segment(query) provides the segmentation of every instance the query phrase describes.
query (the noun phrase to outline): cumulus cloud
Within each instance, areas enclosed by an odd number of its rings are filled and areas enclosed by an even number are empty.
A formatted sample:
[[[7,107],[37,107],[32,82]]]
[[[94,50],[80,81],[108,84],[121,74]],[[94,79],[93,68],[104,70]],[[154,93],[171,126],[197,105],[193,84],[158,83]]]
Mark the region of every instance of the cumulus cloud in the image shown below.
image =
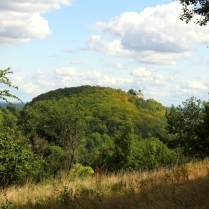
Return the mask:
[[[207,88],[203,83],[195,81],[190,81],[192,82],[188,82],[188,86],[193,89],[195,89],[206,90]]]
[[[53,73],[48,74],[40,71],[34,73],[30,75],[24,76],[18,75],[20,76],[11,75],[11,80],[13,84],[18,86],[20,94],[25,94],[25,97],[33,99],[32,98],[42,93],[59,88],[78,86],[85,85],[93,85],[110,86],[118,88],[131,81],[129,79],[115,78],[111,76],[110,77],[97,71],[93,71],[81,72],[77,71],[74,67],[63,67],[63,68],[55,69]],[[23,97],[22,99],[25,101]]]
[[[31,1],[23,0],[1,0],[0,3],[0,45],[19,44],[30,41],[32,39],[42,39],[51,33],[49,26],[48,21],[41,16],[41,14],[57,9],[59,9],[61,4],[66,5],[66,6],[70,5],[70,0],[29,0]]]
[[[65,68],[56,69],[55,72],[57,75],[62,76],[75,76],[77,74],[74,68],[72,67],[63,67]]]
[[[149,77],[151,74],[151,72],[143,68],[139,69],[137,69],[132,71],[131,74],[132,76],[139,77]]]
[[[88,49],[104,53],[133,58],[140,62],[156,63],[173,64],[177,61],[185,58],[189,56],[191,51],[194,50],[194,43],[196,42],[205,44],[209,42],[209,27],[200,27],[194,23],[186,24],[179,19],[179,16],[182,10],[181,5],[177,2],[173,2],[166,5],[161,5],[151,8],[145,8],[141,13],[133,12],[129,12],[123,13],[119,16],[114,18],[107,22],[98,22],[91,26],[109,35],[114,39],[111,41],[106,41],[104,37],[95,35],[89,38],[86,42]]]
[[[180,74],[174,76],[157,73],[154,73],[153,71],[143,68],[136,69],[130,72],[130,75],[125,77],[114,75],[109,75],[105,72],[93,71],[81,72],[72,67],[62,67],[64,68],[55,69],[53,73],[45,73],[40,71],[30,75],[26,76],[16,75],[11,74],[11,80],[13,84],[18,86],[19,88],[18,94],[23,95],[19,97],[24,101],[29,101],[24,98],[32,98],[38,95],[55,89],[69,87],[85,85],[89,85],[96,86],[94,85],[106,86],[114,88],[119,88],[125,91],[127,91],[132,88],[133,89],[141,89],[146,99],[152,98],[161,103],[168,106],[172,104],[179,104],[192,96],[203,99],[207,100],[208,94],[208,90],[209,86],[206,80],[204,82],[194,81],[194,80],[185,82],[185,81]],[[17,95],[17,92],[14,93]]]

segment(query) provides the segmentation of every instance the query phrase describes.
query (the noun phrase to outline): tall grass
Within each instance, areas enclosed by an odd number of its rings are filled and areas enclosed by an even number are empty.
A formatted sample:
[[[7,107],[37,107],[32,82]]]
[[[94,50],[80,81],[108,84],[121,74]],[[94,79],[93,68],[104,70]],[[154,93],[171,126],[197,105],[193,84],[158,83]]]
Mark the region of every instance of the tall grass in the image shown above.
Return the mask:
[[[171,168],[161,168],[151,171],[125,172],[109,175],[101,174],[95,174],[93,177],[84,179],[71,179],[64,177],[58,180],[54,179],[48,182],[36,185],[29,183],[22,187],[10,187],[0,193],[0,204],[1,208],[30,209],[40,209],[44,208],[49,209],[84,209],[107,209],[112,208],[117,209],[130,209],[134,208],[145,209],[209,209],[209,160],[204,161],[190,163],[179,166],[175,166]]]

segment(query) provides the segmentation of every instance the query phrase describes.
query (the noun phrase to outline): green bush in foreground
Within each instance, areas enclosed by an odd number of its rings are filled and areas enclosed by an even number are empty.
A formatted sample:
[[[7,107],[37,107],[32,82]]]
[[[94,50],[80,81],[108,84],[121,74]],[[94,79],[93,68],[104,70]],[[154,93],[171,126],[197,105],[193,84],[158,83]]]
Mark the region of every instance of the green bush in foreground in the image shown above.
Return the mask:
[[[75,177],[81,178],[85,178],[90,177],[94,174],[94,170],[90,167],[88,166],[84,166],[79,163],[75,163],[77,164],[74,164],[71,170],[71,177],[77,178]]]
[[[36,179],[41,171],[41,159],[32,152],[28,143],[25,139],[21,140],[19,139],[15,139],[11,136],[10,136],[6,133],[0,135],[0,181],[5,183],[6,184],[14,184],[12,183],[20,184],[24,183],[29,179]]]

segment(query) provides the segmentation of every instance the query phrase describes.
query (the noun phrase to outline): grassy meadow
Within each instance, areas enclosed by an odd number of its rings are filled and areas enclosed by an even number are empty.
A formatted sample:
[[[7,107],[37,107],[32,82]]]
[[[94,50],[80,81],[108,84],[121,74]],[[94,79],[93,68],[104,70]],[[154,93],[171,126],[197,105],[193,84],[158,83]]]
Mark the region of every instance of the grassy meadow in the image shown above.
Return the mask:
[[[24,186],[12,186],[5,189],[0,193],[0,206],[4,209],[8,208],[23,209],[40,209],[44,208],[49,209],[66,209],[70,208],[75,209],[97,209],[132,209],[136,208],[143,209],[209,209],[209,161],[205,160],[200,162],[194,162],[170,168],[159,168],[152,171],[122,172],[115,174],[110,174],[98,173],[91,177],[82,179],[77,178],[75,179],[62,175],[59,179],[52,179],[40,184],[34,184],[28,181]]]

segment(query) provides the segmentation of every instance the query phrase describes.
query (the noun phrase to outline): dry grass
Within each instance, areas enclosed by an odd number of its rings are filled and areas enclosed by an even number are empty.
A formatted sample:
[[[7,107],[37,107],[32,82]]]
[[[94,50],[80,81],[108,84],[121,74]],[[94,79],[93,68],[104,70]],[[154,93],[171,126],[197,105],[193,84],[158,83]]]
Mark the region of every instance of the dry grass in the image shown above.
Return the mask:
[[[151,172],[147,171],[140,172],[120,173],[113,175],[98,175],[88,179],[81,179],[71,180],[63,177],[61,180],[52,180],[50,183],[34,185],[29,183],[23,187],[10,187],[5,191],[0,193],[0,206],[3,208],[18,208],[22,209],[39,208],[53,209],[68,208],[78,209],[80,208],[91,209],[95,208],[102,209],[110,208],[127,209],[137,208],[144,209],[209,209],[209,161],[206,160],[201,162],[191,163],[180,166],[176,166],[170,169],[162,168]]]

